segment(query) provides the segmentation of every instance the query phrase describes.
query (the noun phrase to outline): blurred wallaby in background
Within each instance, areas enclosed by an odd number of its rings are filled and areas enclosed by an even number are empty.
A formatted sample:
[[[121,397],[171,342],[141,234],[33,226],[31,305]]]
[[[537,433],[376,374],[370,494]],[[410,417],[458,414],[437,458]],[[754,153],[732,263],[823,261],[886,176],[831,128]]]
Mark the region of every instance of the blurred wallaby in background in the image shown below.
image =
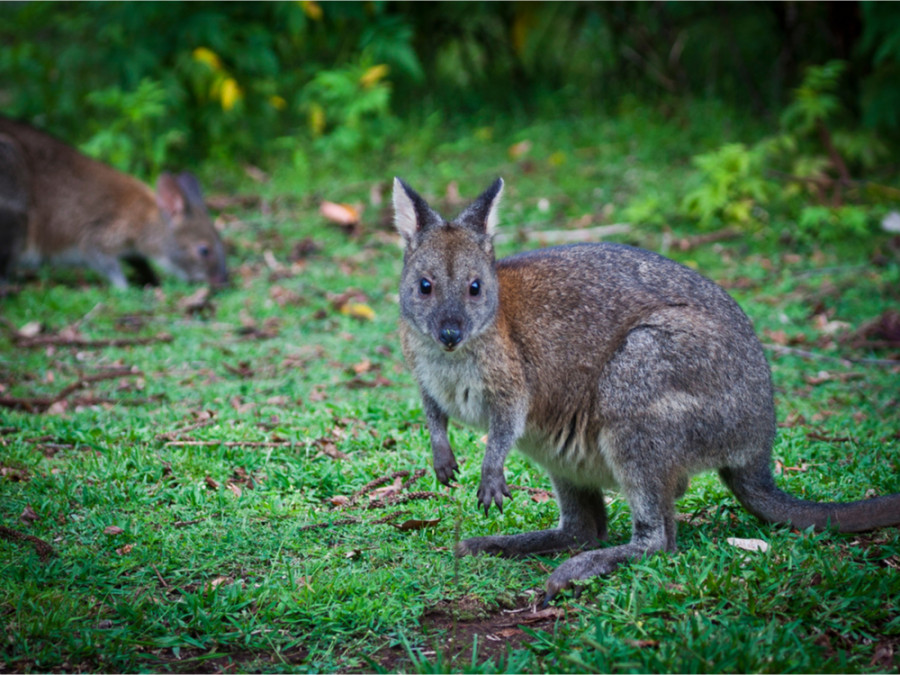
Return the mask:
[[[143,183],[85,155],[50,136],[27,125],[0,117],[0,278],[11,276],[17,264],[33,266],[47,261],[86,266],[106,276],[116,288],[128,286],[121,261],[129,262],[147,282],[157,283],[149,261],[186,281],[223,285],[227,280],[224,245],[210,221],[196,177],[186,172],[176,177],[165,172],[158,177],[156,194]]]
[[[561,513],[558,528],[513,535],[470,538],[459,543],[457,554],[491,553],[514,556],[591,548],[560,565],[548,579],[546,600],[574,581],[608,573],[628,559],[676,547],[675,500],[685,492],[691,474],[714,468],[747,510],[765,521],[787,523],[801,530],[809,527],[856,531],[900,524],[900,493],[851,503],[816,503],[795,498],[776,488],[770,465],[776,426],[770,370],[749,318],[723,289],[694,271],[652,252],[616,244],[584,244],[546,248],[495,260],[492,239],[503,182],[499,179],[451,223],[446,221],[401,180],[394,179],[395,224],[406,244],[399,291],[401,346],[420,387],[438,480],[447,485],[458,468],[446,434],[449,416],[489,431],[477,499],[485,512],[510,495],[504,476],[504,462],[513,444],[549,472]],[[632,532],[630,543],[599,549],[608,532],[603,489],[617,487],[631,506]]]

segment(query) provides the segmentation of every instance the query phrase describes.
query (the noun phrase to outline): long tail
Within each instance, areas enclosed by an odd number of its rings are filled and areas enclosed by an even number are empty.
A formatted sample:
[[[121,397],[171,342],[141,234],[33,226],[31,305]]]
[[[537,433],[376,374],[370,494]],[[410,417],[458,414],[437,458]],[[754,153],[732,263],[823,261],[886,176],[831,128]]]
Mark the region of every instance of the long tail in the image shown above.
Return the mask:
[[[782,491],[776,486],[767,461],[753,466],[720,469],[719,473],[725,483],[734,493],[740,502],[750,513],[767,522],[785,523],[802,530],[811,526],[818,530],[833,529],[842,532],[860,532],[900,524],[900,493],[847,503],[814,502],[796,498]]]

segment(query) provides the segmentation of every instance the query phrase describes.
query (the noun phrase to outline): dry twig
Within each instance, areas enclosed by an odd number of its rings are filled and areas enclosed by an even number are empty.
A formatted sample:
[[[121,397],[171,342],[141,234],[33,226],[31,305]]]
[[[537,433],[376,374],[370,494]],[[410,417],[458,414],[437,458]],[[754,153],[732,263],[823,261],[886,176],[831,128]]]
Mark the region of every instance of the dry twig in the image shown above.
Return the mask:
[[[0,397],[0,407],[22,410],[33,413],[45,411],[54,404],[65,399],[75,392],[93,383],[122,377],[137,376],[143,376],[142,372],[136,369],[118,369],[107,372],[82,377],[75,382],[67,386],[54,396],[46,397],[34,397],[30,398],[7,396]]]

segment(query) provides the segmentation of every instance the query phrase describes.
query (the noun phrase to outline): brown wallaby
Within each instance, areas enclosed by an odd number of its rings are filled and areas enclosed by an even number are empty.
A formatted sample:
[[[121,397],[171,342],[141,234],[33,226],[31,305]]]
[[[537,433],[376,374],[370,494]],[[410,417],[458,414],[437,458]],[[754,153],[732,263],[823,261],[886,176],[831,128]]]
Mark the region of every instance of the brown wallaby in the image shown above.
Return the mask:
[[[558,528],[513,535],[474,537],[458,543],[457,555],[488,553],[517,556],[590,548],[561,564],[547,580],[547,600],[574,581],[604,574],[629,559],[676,547],[675,500],[685,491],[691,474],[714,468],[746,509],[764,521],[856,532],[900,523],[900,493],[851,503],[818,503],[795,498],[776,488],[769,463],[776,427],[770,370],[748,317],[722,288],[690,269],[652,252],[617,244],[580,244],[546,248],[495,260],[492,239],[503,182],[499,179],[453,221],[447,222],[404,182],[394,179],[395,224],[406,244],[399,290],[402,350],[419,384],[438,479],[446,485],[458,469],[447,435],[448,417],[489,430],[477,498],[485,513],[510,495],[504,476],[504,462],[513,444],[549,472],[561,513]],[[597,549],[608,533],[602,490],[617,486],[631,507],[632,535],[628,544]]]
[[[227,279],[224,246],[208,216],[197,179],[188,172],[175,177],[165,172],[158,177],[156,194],[145,184],[81,153],[58,140],[23,123],[0,117],[0,280],[12,273],[17,261],[30,266],[47,260],[87,266],[104,275],[116,288],[128,286],[120,261],[129,262],[152,283],[156,280],[147,260],[187,281],[224,285]]]

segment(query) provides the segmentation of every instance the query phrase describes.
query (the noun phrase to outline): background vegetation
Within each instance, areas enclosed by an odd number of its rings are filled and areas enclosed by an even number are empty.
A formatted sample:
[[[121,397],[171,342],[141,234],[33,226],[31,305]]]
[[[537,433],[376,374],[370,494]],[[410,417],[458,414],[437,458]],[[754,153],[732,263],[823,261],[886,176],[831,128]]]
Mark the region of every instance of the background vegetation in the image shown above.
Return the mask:
[[[458,536],[549,527],[557,513],[542,472],[516,456],[508,465],[509,481],[522,488],[502,516],[480,517],[473,507],[482,442],[475,431],[452,429],[463,465],[459,488],[441,491],[431,476],[420,404],[397,347],[395,283],[401,264],[388,210],[390,178],[401,174],[448,216],[499,174],[506,178],[501,254],[618,224],[614,239],[665,252],[725,285],[752,317],[772,359],[782,430],[773,455],[780,485],[815,499],[850,499],[896,491],[900,452],[897,387],[900,353],[900,240],[897,235],[900,14],[892,3],[298,3],[5,3],[0,12],[0,111],[26,120],[147,181],[164,168],[197,168],[228,249],[234,284],[214,297],[177,283],[116,293],[87,271],[44,269],[0,302],[0,527],[0,615],[5,631],[0,669],[12,671],[315,671],[397,669],[428,671],[892,671],[900,651],[900,536],[896,528],[864,536],[813,535],[758,524],[711,475],[698,477],[681,503],[680,553],[639,562],[538,614],[528,609],[557,558],[528,561],[454,560],[450,551]],[[614,544],[627,536],[628,507],[616,498],[610,504]],[[766,540],[768,552],[746,552],[727,543],[732,536]]]

